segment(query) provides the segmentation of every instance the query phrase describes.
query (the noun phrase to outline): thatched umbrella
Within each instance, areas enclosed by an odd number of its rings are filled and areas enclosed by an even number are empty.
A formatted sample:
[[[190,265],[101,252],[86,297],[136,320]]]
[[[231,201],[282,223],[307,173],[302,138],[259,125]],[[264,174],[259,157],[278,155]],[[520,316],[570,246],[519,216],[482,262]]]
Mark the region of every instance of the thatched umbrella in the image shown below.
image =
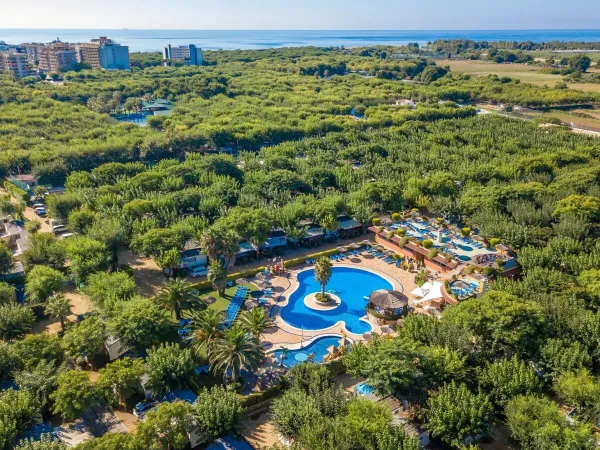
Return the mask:
[[[216,302],[216,298],[212,296],[207,296],[202,298],[202,302],[208,305],[212,304]]]
[[[372,339],[372,333],[370,332],[366,332],[364,333],[363,334],[363,338],[368,341]]]
[[[375,306],[384,310],[391,310],[401,308],[408,306],[408,297],[402,293],[398,291],[392,290],[376,290],[371,293],[369,297],[370,303]]]
[[[374,243],[368,240],[363,240],[362,243],[362,245],[370,246],[374,245],[372,244]]]
[[[235,283],[238,285],[246,285],[250,283],[248,279],[244,278],[239,278],[235,280]]]
[[[257,278],[261,280],[267,280],[273,277],[273,275],[271,272],[267,271],[263,271],[256,274],[256,278]]]
[[[254,308],[257,307],[258,307],[258,303],[254,300],[252,299],[248,299],[250,300],[246,300],[244,303],[245,308],[249,310]]]
[[[351,249],[359,249],[360,247],[361,246],[356,243],[352,243],[347,246]]]
[[[482,237],[478,235],[473,235],[472,238],[474,240],[482,242],[486,240]]]
[[[346,248],[342,246],[338,246],[337,248],[336,246],[336,251],[340,252],[344,252],[348,250]]]

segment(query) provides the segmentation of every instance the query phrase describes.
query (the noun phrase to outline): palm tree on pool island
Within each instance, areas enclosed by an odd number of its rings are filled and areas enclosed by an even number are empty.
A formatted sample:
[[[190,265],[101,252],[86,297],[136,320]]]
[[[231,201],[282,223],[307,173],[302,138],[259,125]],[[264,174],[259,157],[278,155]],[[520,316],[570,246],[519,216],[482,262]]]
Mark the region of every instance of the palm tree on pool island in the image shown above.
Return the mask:
[[[332,264],[329,258],[325,257],[320,257],[317,261],[314,268],[315,277],[316,281],[321,284],[321,297],[324,301],[325,297],[325,287],[331,277],[332,273]]]
[[[264,351],[261,346],[259,340],[242,327],[236,323],[233,327],[223,332],[223,334],[211,343],[208,348],[208,357],[210,366],[213,373],[223,372],[225,380],[229,379],[233,382],[236,382],[242,370],[256,370],[264,358]]]

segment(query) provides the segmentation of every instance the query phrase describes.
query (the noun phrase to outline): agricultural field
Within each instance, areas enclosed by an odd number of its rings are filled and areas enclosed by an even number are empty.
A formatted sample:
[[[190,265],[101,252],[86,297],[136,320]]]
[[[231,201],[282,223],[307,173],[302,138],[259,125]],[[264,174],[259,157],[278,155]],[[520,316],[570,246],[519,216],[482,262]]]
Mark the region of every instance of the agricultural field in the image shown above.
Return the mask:
[[[437,63],[442,66],[450,66],[451,71],[457,73],[464,73],[475,76],[486,76],[492,74],[502,77],[509,77],[519,79],[521,82],[528,83],[538,86],[544,86],[553,87],[558,82],[562,82],[564,77],[561,75],[539,73],[540,67],[533,65],[512,63],[514,64],[499,64],[487,61],[473,60],[442,60]],[[588,83],[571,83],[568,88],[576,89],[588,92],[600,92],[600,84]],[[599,69],[593,68],[589,71],[596,71]]]

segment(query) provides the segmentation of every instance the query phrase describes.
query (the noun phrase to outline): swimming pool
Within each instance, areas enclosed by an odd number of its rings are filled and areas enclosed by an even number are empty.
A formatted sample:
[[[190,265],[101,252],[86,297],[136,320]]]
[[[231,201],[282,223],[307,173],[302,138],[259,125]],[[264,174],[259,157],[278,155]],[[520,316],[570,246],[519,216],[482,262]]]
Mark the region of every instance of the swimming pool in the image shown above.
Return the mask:
[[[301,363],[309,360],[309,354],[314,354],[313,362],[320,363],[324,361],[324,357],[328,352],[328,347],[333,346],[340,347],[341,336],[323,336],[316,339],[306,346],[300,349],[286,351],[286,352],[283,362],[284,366],[290,368]],[[277,350],[273,352],[273,354],[277,361],[281,361],[281,356],[284,350]]]
[[[321,286],[315,279],[313,268],[298,273],[299,288],[290,295],[288,303],[280,312],[282,319],[290,325],[296,328],[308,330],[319,330],[328,328],[341,321],[345,323],[346,328],[349,332],[359,334],[372,330],[371,324],[359,318],[366,316],[365,308],[368,301],[363,297],[367,297],[374,291],[379,289],[394,290],[393,285],[382,277],[372,272],[360,269],[348,267],[333,267],[332,275],[325,289],[341,298],[341,304],[334,309],[325,311],[312,309],[306,306],[303,299],[309,294],[321,291]]]

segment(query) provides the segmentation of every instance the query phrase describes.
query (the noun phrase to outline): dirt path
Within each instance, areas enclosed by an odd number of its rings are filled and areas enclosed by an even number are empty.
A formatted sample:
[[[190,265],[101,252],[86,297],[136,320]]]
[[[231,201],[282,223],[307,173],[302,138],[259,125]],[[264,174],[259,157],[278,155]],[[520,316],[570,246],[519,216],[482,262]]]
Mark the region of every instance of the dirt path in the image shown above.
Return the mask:
[[[71,314],[67,317],[67,321],[74,322],[77,320],[77,315],[86,313],[92,310],[93,306],[90,299],[79,292],[73,287],[70,287],[66,290],[65,295],[69,300],[71,308]],[[60,323],[47,318],[39,321],[33,326],[32,333],[38,334],[45,332],[51,334],[57,334],[60,330]]]
[[[133,270],[136,283],[140,294],[147,296],[153,296],[157,294],[165,279],[162,271],[154,261],[150,258],[143,258],[133,254],[130,250],[119,254],[119,265],[124,264],[130,266]]]

